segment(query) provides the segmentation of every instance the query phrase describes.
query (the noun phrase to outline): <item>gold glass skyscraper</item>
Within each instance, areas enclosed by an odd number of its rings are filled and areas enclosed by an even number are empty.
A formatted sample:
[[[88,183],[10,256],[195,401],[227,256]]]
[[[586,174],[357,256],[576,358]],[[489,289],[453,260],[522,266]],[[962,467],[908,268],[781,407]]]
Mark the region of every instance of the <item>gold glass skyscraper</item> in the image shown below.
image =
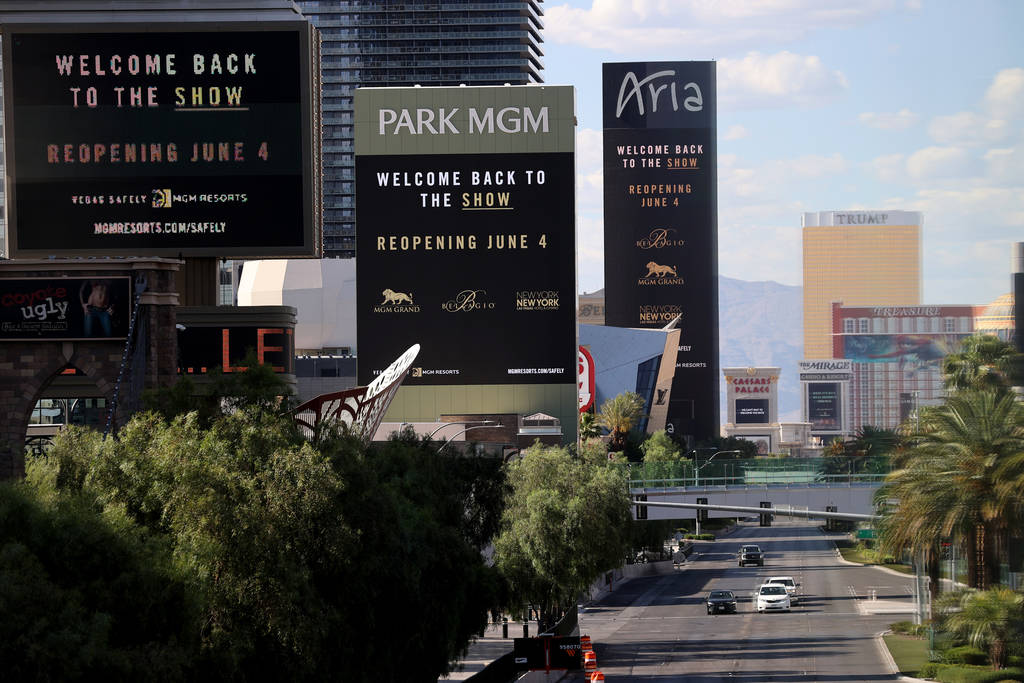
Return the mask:
[[[924,219],[920,212],[851,210],[803,213],[803,297],[804,359],[833,359],[832,320],[832,302],[838,301],[847,306],[911,306],[920,304],[922,293],[921,258],[921,229]]]

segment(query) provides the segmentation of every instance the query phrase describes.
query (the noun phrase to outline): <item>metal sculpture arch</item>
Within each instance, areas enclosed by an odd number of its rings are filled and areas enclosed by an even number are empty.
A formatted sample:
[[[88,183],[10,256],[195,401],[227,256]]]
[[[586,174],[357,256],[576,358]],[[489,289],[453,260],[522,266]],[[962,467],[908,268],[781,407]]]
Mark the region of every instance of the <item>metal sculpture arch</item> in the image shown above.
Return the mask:
[[[293,409],[292,416],[306,440],[313,440],[327,427],[337,427],[348,430],[365,442],[369,442],[379,426],[390,404],[411,367],[420,350],[419,344],[414,344],[392,363],[367,386],[321,395],[304,403]]]

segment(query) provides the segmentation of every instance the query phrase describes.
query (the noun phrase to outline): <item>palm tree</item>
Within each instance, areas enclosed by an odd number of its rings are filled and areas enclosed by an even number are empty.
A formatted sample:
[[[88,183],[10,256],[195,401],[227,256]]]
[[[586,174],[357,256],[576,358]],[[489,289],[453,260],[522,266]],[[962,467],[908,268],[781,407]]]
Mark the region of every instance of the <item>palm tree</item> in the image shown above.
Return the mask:
[[[895,468],[876,495],[876,502],[898,501],[895,508],[886,513],[880,527],[881,544],[891,552],[907,549],[917,552],[934,553],[936,543],[944,538],[964,539],[968,548],[969,585],[983,590],[998,580],[997,542],[1019,517],[1018,495],[1010,483],[1024,481],[1024,409],[1007,392],[965,390],[950,397],[944,405],[922,412],[920,431],[911,437],[911,447],[894,457]]]
[[[609,451],[621,451],[625,446],[626,436],[640,421],[643,417],[644,399],[634,392],[624,392],[604,402],[597,414],[596,423],[609,431],[611,438]]]
[[[968,640],[973,646],[987,650],[992,669],[1005,669],[1008,657],[1008,645],[1024,637],[1024,595],[1018,592],[1002,586],[996,586],[986,591],[969,590],[947,595],[938,603],[943,616],[941,623],[944,629]]]
[[[975,335],[964,340],[960,352],[948,355],[943,362],[944,381],[947,389],[953,391],[972,389],[1008,390],[1014,383],[1022,366],[1022,358],[1011,343],[1003,341],[992,335]]]
[[[600,436],[600,430],[596,423],[596,418],[594,413],[588,411],[580,414],[579,421],[579,430],[581,442]]]

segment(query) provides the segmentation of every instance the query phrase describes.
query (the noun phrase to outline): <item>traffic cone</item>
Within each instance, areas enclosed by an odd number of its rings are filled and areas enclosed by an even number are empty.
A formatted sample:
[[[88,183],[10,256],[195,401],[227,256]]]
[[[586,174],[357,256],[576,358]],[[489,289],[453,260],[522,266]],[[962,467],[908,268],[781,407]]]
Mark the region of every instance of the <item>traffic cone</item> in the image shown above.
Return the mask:
[[[592,683],[596,683],[599,681],[605,681],[605,677],[603,673],[599,670],[595,670],[591,675],[590,682]]]
[[[589,673],[597,670],[597,664],[596,653],[592,650],[584,651],[584,671]]]

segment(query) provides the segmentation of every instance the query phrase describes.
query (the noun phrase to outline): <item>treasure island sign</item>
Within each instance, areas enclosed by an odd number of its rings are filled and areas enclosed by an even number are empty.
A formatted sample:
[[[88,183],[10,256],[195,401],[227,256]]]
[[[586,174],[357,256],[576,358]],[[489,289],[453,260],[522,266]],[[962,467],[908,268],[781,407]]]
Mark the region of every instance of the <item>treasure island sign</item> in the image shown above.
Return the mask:
[[[318,59],[307,21],[279,21],[262,23],[170,24],[89,26],[17,25],[3,34],[5,142],[10,245],[13,256],[27,257],[55,255],[316,256],[320,252],[319,183],[314,145],[319,144],[311,86]]]

